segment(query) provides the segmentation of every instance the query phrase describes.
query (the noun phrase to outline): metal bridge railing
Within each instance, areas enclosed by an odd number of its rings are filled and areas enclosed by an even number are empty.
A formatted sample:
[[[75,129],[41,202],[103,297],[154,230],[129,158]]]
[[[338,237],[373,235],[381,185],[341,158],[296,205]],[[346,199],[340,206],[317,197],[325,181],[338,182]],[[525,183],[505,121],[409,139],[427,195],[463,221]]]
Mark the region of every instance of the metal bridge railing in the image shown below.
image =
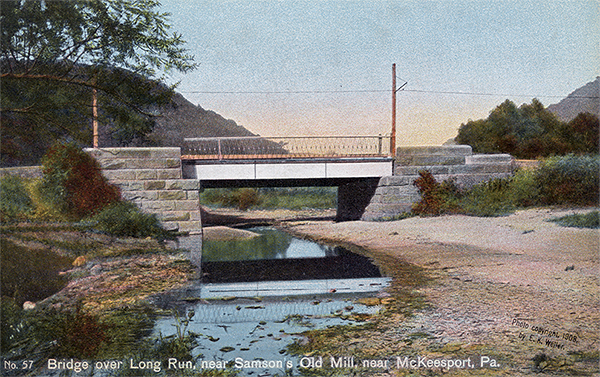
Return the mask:
[[[298,158],[332,158],[355,157],[383,157],[390,156],[390,136],[377,135],[379,136],[309,136],[275,137],[252,136],[242,137],[219,137],[185,138],[182,150],[182,159],[199,159],[216,160],[239,159]]]

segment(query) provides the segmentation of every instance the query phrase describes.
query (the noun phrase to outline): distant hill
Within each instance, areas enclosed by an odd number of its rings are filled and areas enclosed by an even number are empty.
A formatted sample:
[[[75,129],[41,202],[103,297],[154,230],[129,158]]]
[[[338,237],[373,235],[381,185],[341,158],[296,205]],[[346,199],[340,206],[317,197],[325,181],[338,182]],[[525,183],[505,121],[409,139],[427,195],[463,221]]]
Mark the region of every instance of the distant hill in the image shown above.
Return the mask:
[[[547,107],[549,111],[557,115],[561,121],[568,122],[575,118],[580,113],[587,112],[600,117],[600,76],[595,78],[595,80],[572,92],[565,98],[556,104],[551,105]]]
[[[237,124],[232,120],[226,119],[214,111],[206,110],[199,106],[194,105],[177,92],[169,106],[160,109],[162,116],[157,119],[156,125],[153,131],[148,137],[159,146],[182,146],[184,138],[201,137],[221,137],[244,136],[253,136],[254,134],[245,128]]]
[[[149,146],[172,147],[180,147],[184,145],[184,138],[203,137],[222,137],[245,136],[255,136],[252,132],[241,126],[237,125],[235,121],[226,119],[217,113],[195,105],[186,99],[180,93],[176,93],[169,105],[153,109],[152,112],[160,114],[157,118],[153,131],[143,140],[135,140],[131,146]],[[108,130],[109,125],[101,125],[99,145],[106,147],[114,147],[119,146],[118,141],[112,138]]]

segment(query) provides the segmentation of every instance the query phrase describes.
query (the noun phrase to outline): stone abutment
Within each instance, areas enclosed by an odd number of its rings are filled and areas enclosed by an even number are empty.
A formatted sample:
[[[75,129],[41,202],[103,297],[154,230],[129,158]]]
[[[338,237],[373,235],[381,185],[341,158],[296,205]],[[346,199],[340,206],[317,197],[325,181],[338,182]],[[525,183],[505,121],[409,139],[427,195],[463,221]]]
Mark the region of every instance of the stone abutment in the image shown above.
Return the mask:
[[[180,148],[141,148],[112,148],[86,149],[86,151],[98,161],[106,178],[121,189],[123,199],[134,203],[144,212],[156,214],[167,229],[194,234],[201,233],[202,229],[199,201],[199,181],[194,179],[184,179],[182,173],[181,153]]]
[[[398,147],[392,176],[382,177],[370,201],[361,217],[365,221],[388,218],[392,218],[406,212],[410,212],[413,204],[421,199],[414,182],[418,177],[421,170],[426,170],[433,174],[438,183],[451,178],[460,188],[469,188],[476,184],[496,178],[505,178],[511,176],[516,168],[515,160],[509,154],[473,154],[470,145],[455,145],[451,146],[417,147]]]

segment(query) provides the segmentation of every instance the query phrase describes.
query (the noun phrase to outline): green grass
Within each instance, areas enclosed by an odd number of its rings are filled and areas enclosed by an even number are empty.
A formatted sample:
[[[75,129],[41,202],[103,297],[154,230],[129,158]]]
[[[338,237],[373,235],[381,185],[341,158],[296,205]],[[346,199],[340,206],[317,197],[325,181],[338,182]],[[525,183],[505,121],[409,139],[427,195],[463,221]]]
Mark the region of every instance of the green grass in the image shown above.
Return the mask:
[[[289,209],[293,210],[308,209],[325,209],[336,208],[337,204],[337,189],[334,187],[294,187],[292,188],[265,188],[255,189],[251,188],[231,189],[206,189],[201,192],[200,197],[201,204],[214,207],[237,208],[244,210],[249,209]]]
[[[600,211],[594,211],[584,214],[577,214],[569,215],[558,218],[554,218],[549,221],[555,222],[562,226],[569,227],[585,228],[596,229],[600,228]]]
[[[325,209],[336,208],[337,204],[337,189],[334,187],[323,187],[307,188],[301,187],[299,188],[291,188],[265,189],[259,190],[259,195],[261,202],[257,207],[267,209],[281,208],[290,209]]]

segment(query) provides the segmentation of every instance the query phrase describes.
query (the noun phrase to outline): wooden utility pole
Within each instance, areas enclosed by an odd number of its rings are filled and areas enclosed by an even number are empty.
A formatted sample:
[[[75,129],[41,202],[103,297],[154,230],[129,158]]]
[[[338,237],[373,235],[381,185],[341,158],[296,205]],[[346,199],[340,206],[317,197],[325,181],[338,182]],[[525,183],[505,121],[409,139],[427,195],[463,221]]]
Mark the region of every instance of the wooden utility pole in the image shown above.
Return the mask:
[[[396,66],[395,62],[392,66],[392,123],[390,141],[390,153],[393,158],[396,154],[396,95],[397,91],[396,86]]]
[[[99,139],[98,134],[98,122],[97,101],[97,89],[93,87],[92,92],[92,110],[93,114],[92,114],[93,136],[93,148],[98,148],[99,144],[98,139]]]

